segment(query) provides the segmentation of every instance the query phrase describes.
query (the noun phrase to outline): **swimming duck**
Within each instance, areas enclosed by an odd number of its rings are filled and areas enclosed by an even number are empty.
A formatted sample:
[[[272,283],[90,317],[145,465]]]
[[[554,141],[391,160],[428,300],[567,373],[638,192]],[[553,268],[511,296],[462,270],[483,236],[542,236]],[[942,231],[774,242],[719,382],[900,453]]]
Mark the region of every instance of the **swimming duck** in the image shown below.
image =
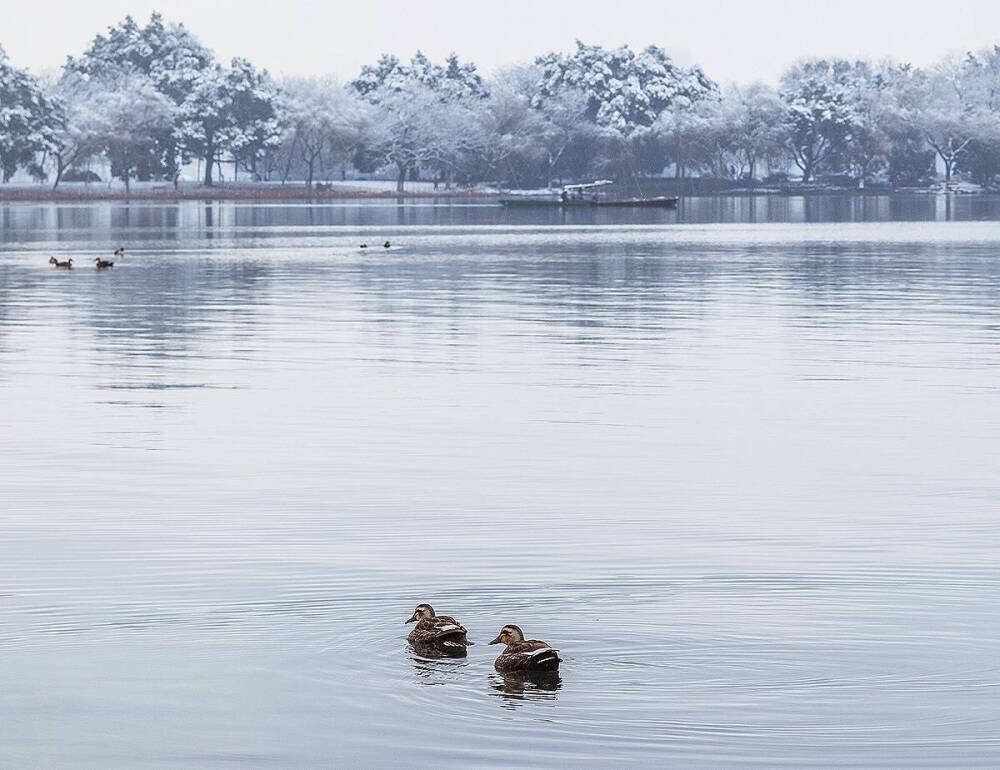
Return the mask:
[[[125,255],[125,249],[122,245],[113,252],[114,256],[120,259],[123,259]]]
[[[537,640],[525,640],[522,630],[517,625],[505,625],[497,637],[488,644],[505,644],[507,648],[495,659],[494,667],[500,673],[511,672],[552,671],[557,670],[560,660],[557,650],[552,648],[545,642]]]
[[[99,257],[95,259],[95,264],[97,269],[114,268],[114,261],[104,260]]]
[[[55,256],[49,258],[49,263],[53,265],[58,268],[72,269],[72,258],[65,261],[58,261]]]
[[[390,242],[387,239],[383,245],[383,246],[385,249],[389,249],[391,246]]]
[[[464,656],[466,647],[471,645],[466,636],[467,631],[457,620],[449,616],[437,616],[430,604],[422,603],[416,607],[413,614],[405,623],[417,622],[408,636],[408,641],[416,647],[422,647]]]
[[[362,243],[359,248],[363,249],[367,249],[368,247],[367,243]]]

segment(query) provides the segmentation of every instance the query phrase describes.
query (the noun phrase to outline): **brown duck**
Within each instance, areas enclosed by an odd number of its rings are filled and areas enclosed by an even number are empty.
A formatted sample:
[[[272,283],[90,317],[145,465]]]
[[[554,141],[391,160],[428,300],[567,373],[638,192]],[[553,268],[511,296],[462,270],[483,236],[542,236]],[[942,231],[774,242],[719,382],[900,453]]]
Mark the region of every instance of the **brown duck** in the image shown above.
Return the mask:
[[[422,647],[438,651],[464,655],[466,647],[473,644],[467,640],[467,630],[456,620],[450,616],[437,616],[433,608],[429,604],[423,603],[417,606],[413,614],[405,623],[416,622],[416,626],[411,630],[407,640],[416,647]]]
[[[52,256],[48,262],[58,268],[71,269],[73,260],[71,258],[65,261],[59,261],[56,257]]]
[[[95,264],[97,269],[114,268],[114,261],[109,260],[105,260],[98,257],[95,260]]]
[[[557,671],[560,660],[557,650],[549,646],[546,642],[537,640],[525,640],[522,630],[517,625],[505,625],[497,637],[488,644],[505,644],[506,648],[496,659],[494,663],[495,669],[500,673],[518,672]]]

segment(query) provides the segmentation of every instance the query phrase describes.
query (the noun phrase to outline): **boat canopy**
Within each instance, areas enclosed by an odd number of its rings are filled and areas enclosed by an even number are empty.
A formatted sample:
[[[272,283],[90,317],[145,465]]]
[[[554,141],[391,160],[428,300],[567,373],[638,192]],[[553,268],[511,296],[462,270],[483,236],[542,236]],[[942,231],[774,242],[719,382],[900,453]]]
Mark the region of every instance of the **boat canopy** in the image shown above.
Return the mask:
[[[567,191],[581,190],[585,190],[613,184],[615,183],[611,180],[604,179],[586,183],[563,185],[563,189]]]

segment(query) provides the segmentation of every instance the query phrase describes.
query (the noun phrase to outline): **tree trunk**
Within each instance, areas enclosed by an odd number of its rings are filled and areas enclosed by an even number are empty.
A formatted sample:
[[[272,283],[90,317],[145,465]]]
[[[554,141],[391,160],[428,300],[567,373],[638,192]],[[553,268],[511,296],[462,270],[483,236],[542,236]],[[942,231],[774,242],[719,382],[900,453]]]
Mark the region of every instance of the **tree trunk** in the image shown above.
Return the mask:
[[[396,188],[396,193],[401,193],[404,191],[404,187],[406,172],[406,166],[402,164],[397,163],[398,173]]]
[[[203,182],[204,186],[209,187],[213,187],[213,169],[215,152],[213,146],[206,149],[204,160],[205,164],[205,170]]]
[[[52,189],[54,192],[57,189],[65,170],[65,166],[62,161],[59,155],[57,153],[56,158],[56,164],[57,168],[54,183]]]

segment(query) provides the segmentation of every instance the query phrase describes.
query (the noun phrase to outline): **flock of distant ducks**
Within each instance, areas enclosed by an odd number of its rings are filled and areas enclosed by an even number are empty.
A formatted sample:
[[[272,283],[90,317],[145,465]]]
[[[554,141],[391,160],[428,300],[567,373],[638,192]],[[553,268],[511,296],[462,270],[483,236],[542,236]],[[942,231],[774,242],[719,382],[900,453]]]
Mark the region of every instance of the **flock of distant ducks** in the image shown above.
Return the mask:
[[[467,631],[455,618],[445,615],[437,615],[431,605],[424,603],[418,605],[412,615],[405,623],[417,623],[408,636],[408,640],[418,652],[424,651],[459,657],[465,656],[467,647],[474,644],[467,639]],[[561,660],[558,656],[558,651],[545,642],[538,640],[526,640],[520,627],[509,624],[502,627],[499,634],[489,644],[504,644],[505,648],[494,662],[495,669],[501,673],[556,672]]]
[[[64,261],[59,261],[54,255],[47,261],[56,268],[65,269],[73,269],[73,259],[70,258]],[[115,263],[113,260],[103,259],[98,256],[95,260],[95,265],[98,270],[104,269],[113,268]],[[117,259],[124,259],[125,253],[124,247],[119,247],[113,253]]]
[[[62,261],[58,260],[54,255],[48,261],[53,266],[60,269],[73,269],[73,258]],[[98,270],[104,269],[113,268],[115,263],[113,260],[103,259],[98,256],[95,260],[95,265]],[[125,256],[125,251],[124,247],[119,247],[113,253],[114,257],[122,261]],[[387,249],[391,248],[391,244],[388,240],[383,243],[383,248]],[[359,248],[364,249],[369,248],[367,243],[362,243]]]

